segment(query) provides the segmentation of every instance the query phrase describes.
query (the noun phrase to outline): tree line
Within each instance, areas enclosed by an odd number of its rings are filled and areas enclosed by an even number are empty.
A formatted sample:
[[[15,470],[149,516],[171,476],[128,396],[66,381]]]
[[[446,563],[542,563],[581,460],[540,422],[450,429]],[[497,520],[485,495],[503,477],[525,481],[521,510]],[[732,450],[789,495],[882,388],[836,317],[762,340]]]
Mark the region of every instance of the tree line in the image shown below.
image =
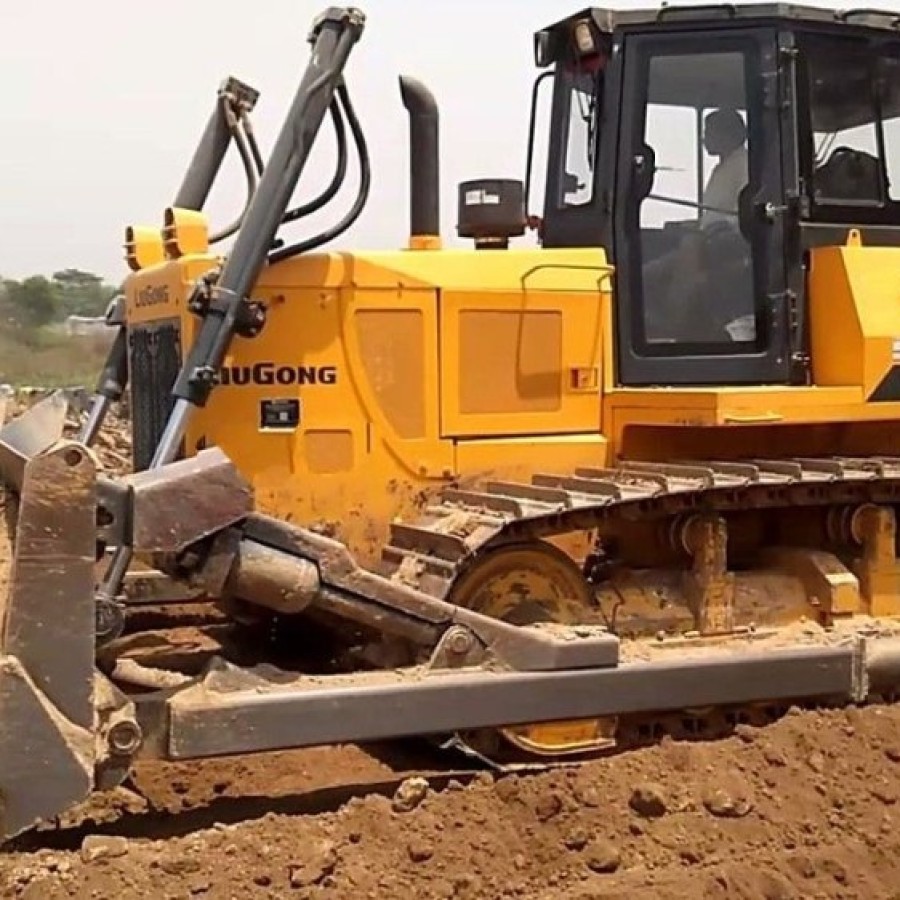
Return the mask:
[[[22,332],[24,336],[40,332],[72,315],[92,317],[103,315],[110,301],[119,291],[119,286],[107,283],[100,275],[74,268],[68,268],[53,273],[49,278],[43,275],[36,275],[20,280],[0,278],[0,328],[6,331]]]

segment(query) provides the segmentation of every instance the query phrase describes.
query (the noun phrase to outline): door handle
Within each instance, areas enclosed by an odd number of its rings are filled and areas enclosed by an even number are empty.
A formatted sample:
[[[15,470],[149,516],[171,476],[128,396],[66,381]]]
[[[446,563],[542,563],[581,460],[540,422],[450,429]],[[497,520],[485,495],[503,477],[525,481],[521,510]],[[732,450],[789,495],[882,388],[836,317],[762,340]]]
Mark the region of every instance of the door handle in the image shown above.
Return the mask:
[[[761,201],[755,204],[756,211],[759,219],[770,224],[774,223],[781,217],[799,215],[803,213],[801,201],[799,197],[788,197],[787,202],[782,205],[769,201]]]

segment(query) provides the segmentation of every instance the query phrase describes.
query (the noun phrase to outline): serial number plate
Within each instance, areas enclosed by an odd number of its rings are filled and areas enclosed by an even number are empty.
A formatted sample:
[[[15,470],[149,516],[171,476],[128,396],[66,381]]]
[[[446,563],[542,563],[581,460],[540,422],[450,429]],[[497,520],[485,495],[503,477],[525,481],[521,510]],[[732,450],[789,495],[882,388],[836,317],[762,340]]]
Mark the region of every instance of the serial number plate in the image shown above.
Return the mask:
[[[260,404],[260,428],[268,430],[295,430],[300,424],[300,400],[295,398],[287,399],[263,400]]]

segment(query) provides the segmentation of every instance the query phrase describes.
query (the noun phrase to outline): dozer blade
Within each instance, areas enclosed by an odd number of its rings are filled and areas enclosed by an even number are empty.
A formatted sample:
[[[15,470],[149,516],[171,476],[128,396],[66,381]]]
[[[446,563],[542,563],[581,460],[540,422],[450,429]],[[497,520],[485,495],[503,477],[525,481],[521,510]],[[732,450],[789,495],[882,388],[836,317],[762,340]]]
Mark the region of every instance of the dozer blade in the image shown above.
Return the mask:
[[[40,409],[32,427],[21,419],[1,431],[5,462],[18,458],[20,501],[15,531],[12,564],[6,579],[6,561],[0,563],[0,630],[0,840],[5,840],[47,818],[56,817],[87,796],[94,784],[94,630],[93,573],[95,550],[96,469],[92,456],[81,445],[62,441],[28,458],[59,420],[57,400]]]
[[[62,437],[69,402],[61,391],[55,393],[39,402],[22,415],[4,424],[0,430],[0,480],[17,492],[22,488],[25,465],[28,459],[48,449]]]

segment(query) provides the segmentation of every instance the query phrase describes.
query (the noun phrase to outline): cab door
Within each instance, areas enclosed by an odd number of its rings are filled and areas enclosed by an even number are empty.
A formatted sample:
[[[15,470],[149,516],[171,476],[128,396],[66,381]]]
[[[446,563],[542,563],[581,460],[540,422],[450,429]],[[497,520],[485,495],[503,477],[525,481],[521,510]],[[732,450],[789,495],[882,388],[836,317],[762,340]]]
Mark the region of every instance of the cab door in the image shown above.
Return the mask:
[[[613,243],[616,263],[618,379],[622,385],[715,385],[789,382],[790,370],[788,339],[790,304],[786,286],[784,202],[777,40],[774,29],[732,29],[685,33],[625,34],[622,45],[621,110],[613,217]]]

